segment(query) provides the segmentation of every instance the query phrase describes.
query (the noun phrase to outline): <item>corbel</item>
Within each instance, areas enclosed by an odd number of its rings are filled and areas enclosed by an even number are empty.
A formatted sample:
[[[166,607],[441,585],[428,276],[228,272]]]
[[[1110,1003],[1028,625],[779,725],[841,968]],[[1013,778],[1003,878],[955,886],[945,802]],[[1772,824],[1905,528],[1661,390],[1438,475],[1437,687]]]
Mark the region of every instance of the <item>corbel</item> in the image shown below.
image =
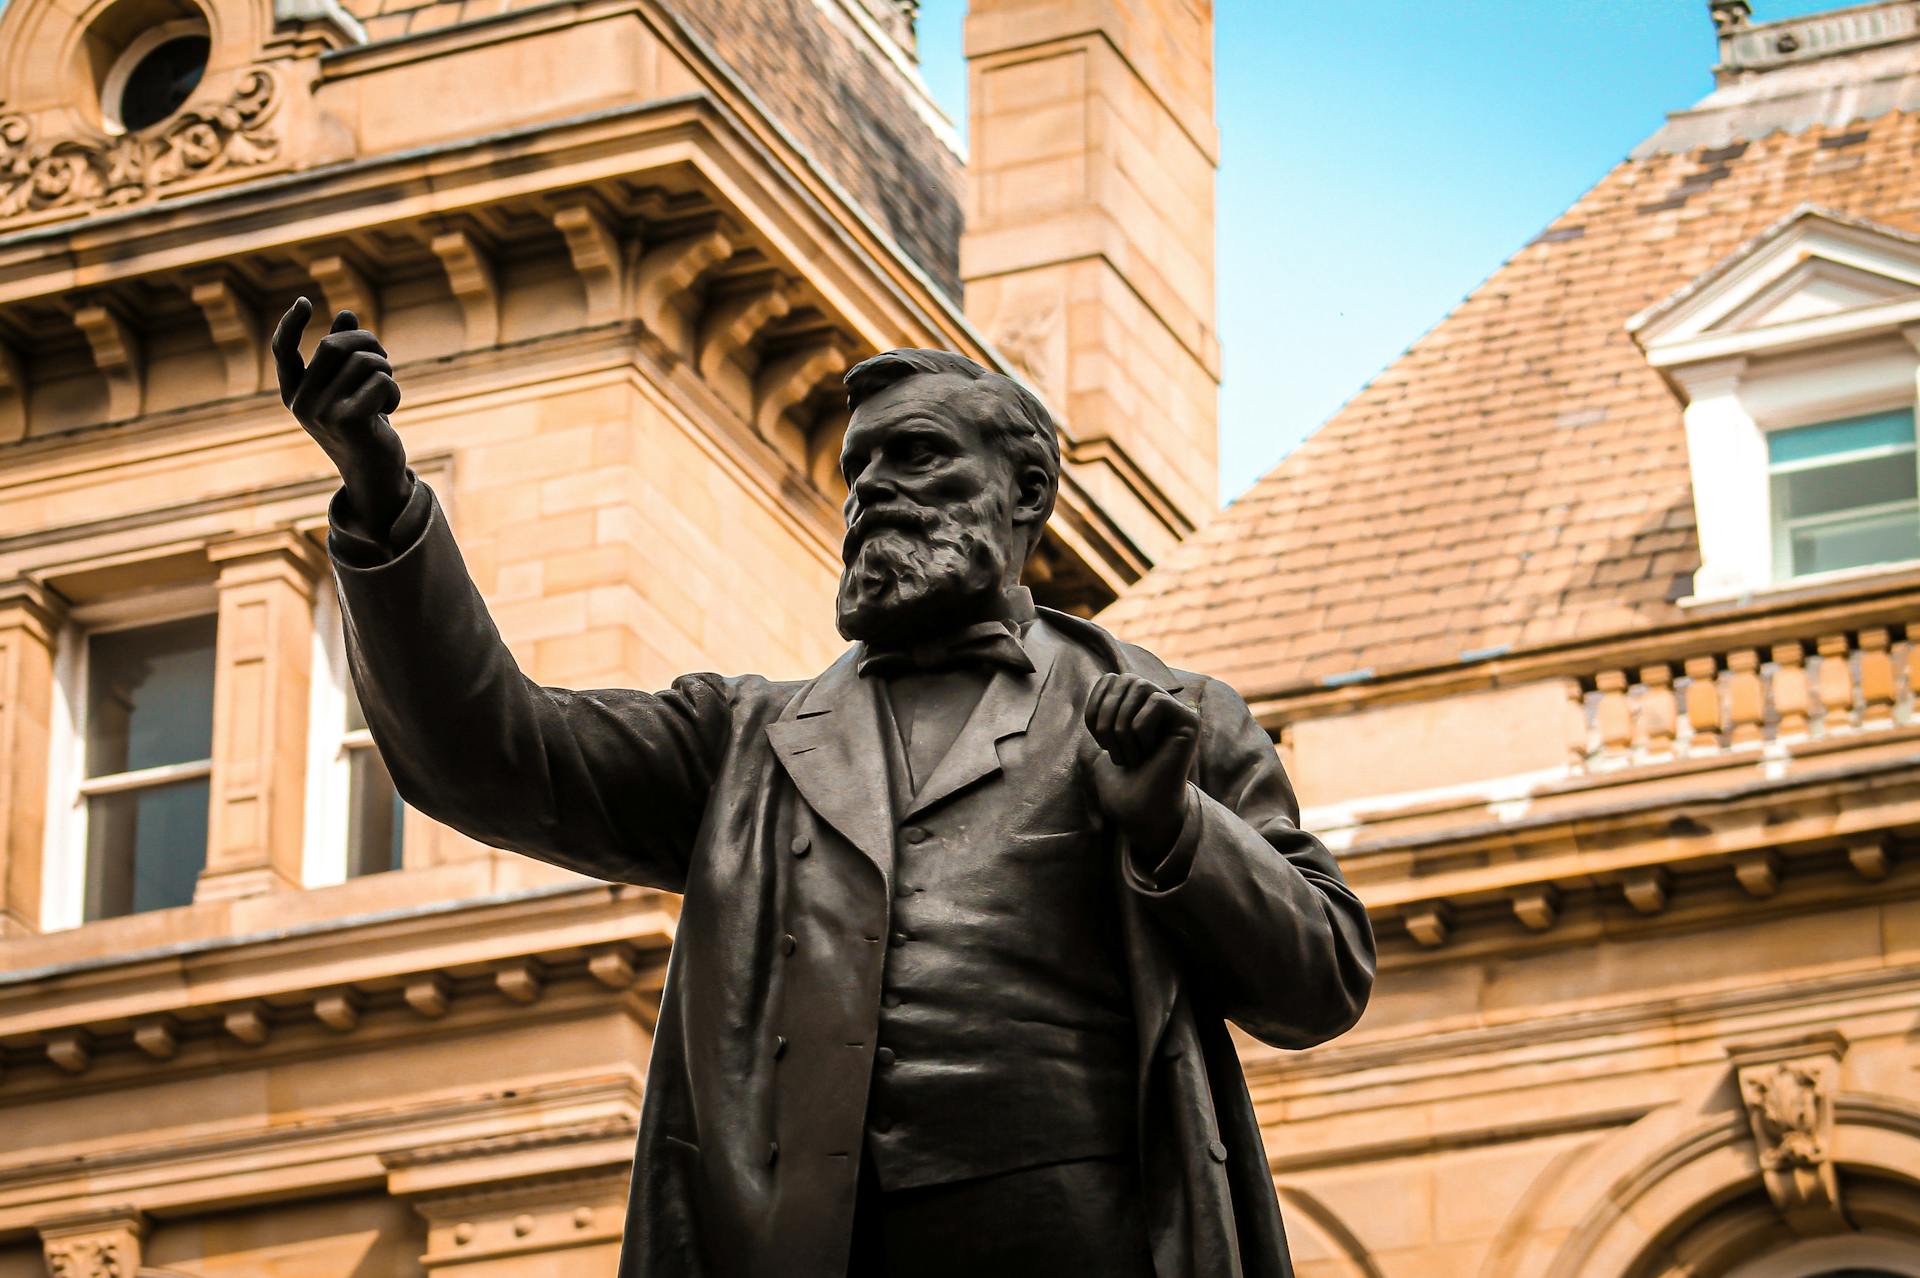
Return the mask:
[[[249,1006],[229,1009],[223,1017],[223,1027],[232,1037],[249,1046],[258,1046],[264,1043],[269,1035],[270,1025],[258,1007]]]
[[[446,1015],[450,1007],[451,997],[451,988],[447,978],[437,973],[428,973],[409,981],[404,988],[403,997],[408,1006],[417,1014],[428,1019],[437,1019]]]
[[[1628,873],[1622,881],[1623,893],[1630,906],[1643,915],[1656,915],[1666,908],[1670,892],[1670,877],[1662,867],[1648,867]]]
[[[192,283],[190,293],[192,301],[201,312],[225,364],[228,397],[251,396],[262,389],[263,338],[257,313],[225,272],[199,278]]]
[[[316,1017],[320,1022],[336,1032],[347,1033],[356,1028],[359,1022],[360,999],[353,990],[339,990],[315,998],[313,1009]]]
[[[48,1272],[61,1278],[132,1278],[143,1266],[142,1244],[148,1223],[143,1213],[131,1205],[120,1204],[67,1213],[35,1222]]]
[[[582,284],[585,294],[588,325],[595,325],[613,322],[623,317],[627,264],[616,229],[597,204],[582,200],[557,206],[552,216],[553,223],[563,236],[572,265]]]
[[[178,1050],[177,1038],[170,1023],[163,1018],[141,1023],[134,1028],[133,1040],[137,1048],[153,1059],[164,1060],[172,1058]]]
[[[847,367],[847,349],[838,334],[832,334],[765,361],[756,374],[754,392],[754,424],[757,431],[799,467],[807,466],[807,432],[787,418],[789,411],[804,402],[824,382]]]
[[[537,1000],[542,991],[543,983],[537,962],[529,957],[503,963],[495,969],[495,984],[502,994],[516,1003],[529,1004]]]
[[[691,305],[686,293],[710,270],[731,255],[733,247],[730,237],[717,227],[661,242],[644,252],[635,269],[635,311],[641,321],[672,351],[684,358],[690,356],[692,347]]]
[[[67,1074],[78,1074],[84,1072],[91,1063],[91,1038],[84,1028],[72,1028],[49,1035],[45,1045],[46,1055],[51,1063]]]
[[[626,945],[615,945],[592,955],[588,958],[588,972],[595,980],[612,989],[623,990],[631,988],[638,978],[638,969],[633,960],[632,950]]]
[[[1552,884],[1538,884],[1516,890],[1511,897],[1512,908],[1518,921],[1530,931],[1541,932],[1551,929],[1557,920],[1560,894]]]
[[[308,262],[308,270],[323,295],[330,321],[331,315],[343,310],[353,312],[361,328],[376,331],[381,320],[377,289],[357,263],[345,254],[336,252],[314,257]]]
[[[432,237],[429,245],[445,271],[451,290],[463,313],[467,349],[485,349],[499,344],[501,295],[492,255],[468,229],[456,228],[440,232]]]
[[[105,300],[91,299],[78,302],[71,316],[90,348],[96,368],[106,380],[109,394],[108,420],[119,421],[140,417],[144,400],[144,371],[140,341],[137,334],[115,305]]]
[[[1883,834],[1852,839],[1846,844],[1846,853],[1850,864],[1856,873],[1871,882],[1886,879],[1891,867],[1891,858],[1888,839]]]
[[[26,364],[16,347],[0,340],[0,445],[21,440],[26,436],[28,392]]]
[[[751,345],[768,325],[788,315],[793,305],[782,282],[776,277],[765,277],[736,284],[710,299],[701,317],[697,347],[697,366],[704,381],[745,415],[751,412],[753,391]]]
[[[1760,849],[1735,856],[1733,863],[1735,875],[1742,888],[1753,898],[1767,898],[1779,891],[1781,858],[1772,849]]]
[[[1445,901],[1437,901],[1416,906],[1408,907],[1402,911],[1402,919],[1410,936],[1423,948],[1437,948],[1445,943],[1450,933],[1451,910]]]

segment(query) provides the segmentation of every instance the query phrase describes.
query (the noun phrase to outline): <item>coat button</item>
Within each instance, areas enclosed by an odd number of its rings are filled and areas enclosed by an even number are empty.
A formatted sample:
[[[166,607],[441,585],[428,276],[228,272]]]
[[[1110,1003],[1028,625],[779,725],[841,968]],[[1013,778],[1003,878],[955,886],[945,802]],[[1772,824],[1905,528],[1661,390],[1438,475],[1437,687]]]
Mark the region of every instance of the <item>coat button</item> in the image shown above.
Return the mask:
[[[896,1054],[892,1049],[882,1046],[877,1049],[875,1058],[878,1065],[884,1067],[894,1065],[896,1058]]]
[[[776,1036],[775,1043],[772,1054],[774,1060],[780,1060],[784,1055],[787,1049],[788,1041],[785,1036]]]
[[[925,841],[929,836],[929,832],[922,827],[912,826],[903,831],[906,839],[910,844],[919,844]]]
[[[790,843],[791,854],[797,857],[805,857],[810,850],[810,838],[804,834],[795,836]]]
[[[791,934],[785,934],[783,944],[786,955],[791,955],[795,953],[797,948],[797,942],[795,937]]]
[[[767,1158],[767,1164],[770,1166],[774,1165],[778,1160],[780,1149],[777,1141],[770,1142]]]
[[[1223,1143],[1216,1139],[1209,1141],[1207,1148],[1209,1156],[1216,1162],[1223,1163],[1227,1160],[1227,1150]]]
[[[910,938],[906,932],[902,931],[896,931],[891,934],[890,943],[892,946],[897,948],[905,945]]]

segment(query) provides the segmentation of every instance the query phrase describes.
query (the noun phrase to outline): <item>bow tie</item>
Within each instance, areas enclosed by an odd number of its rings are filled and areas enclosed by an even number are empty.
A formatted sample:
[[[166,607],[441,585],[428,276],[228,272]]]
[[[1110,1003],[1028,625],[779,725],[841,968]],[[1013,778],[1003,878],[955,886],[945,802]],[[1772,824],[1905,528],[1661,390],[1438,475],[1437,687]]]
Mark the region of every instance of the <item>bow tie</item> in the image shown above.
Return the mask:
[[[1018,672],[1032,672],[1035,668],[1018,637],[1003,622],[983,622],[965,628],[957,633],[930,641],[892,648],[869,648],[856,664],[857,674],[888,676],[971,666],[1003,666]]]

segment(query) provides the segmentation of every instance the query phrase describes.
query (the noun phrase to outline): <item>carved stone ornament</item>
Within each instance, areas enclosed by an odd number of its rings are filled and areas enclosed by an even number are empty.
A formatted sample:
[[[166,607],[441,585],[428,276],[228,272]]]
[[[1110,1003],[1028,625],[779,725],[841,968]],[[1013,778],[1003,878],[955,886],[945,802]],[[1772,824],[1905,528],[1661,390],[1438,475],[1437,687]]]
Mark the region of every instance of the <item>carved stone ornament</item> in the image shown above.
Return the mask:
[[[1057,303],[1049,299],[1027,306],[1001,325],[995,339],[995,345],[1027,382],[1044,396],[1059,390],[1056,362],[1051,349],[1059,324],[1060,311]]]
[[[119,1206],[65,1216],[39,1224],[46,1266],[51,1278],[135,1278],[141,1267],[141,1241],[144,1230],[144,1217],[132,1207]]]
[[[159,130],[98,141],[75,139],[34,143],[30,121],[20,115],[0,116],[0,218],[11,218],[71,206],[120,206],[148,199],[175,185],[227,169],[268,163],[278,155],[279,140],[267,127],[278,106],[277,86],[271,73],[257,69],[246,74],[226,104],[207,110],[184,113]]]
[[[1743,1063],[1736,1052],[1739,1089],[1753,1132],[1761,1172],[1767,1193],[1790,1226],[1803,1234],[1822,1233],[1841,1224],[1841,1195],[1833,1153],[1834,1104],[1843,1040],[1836,1043],[1800,1043],[1792,1056],[1784,1047],[1750,1056]]]

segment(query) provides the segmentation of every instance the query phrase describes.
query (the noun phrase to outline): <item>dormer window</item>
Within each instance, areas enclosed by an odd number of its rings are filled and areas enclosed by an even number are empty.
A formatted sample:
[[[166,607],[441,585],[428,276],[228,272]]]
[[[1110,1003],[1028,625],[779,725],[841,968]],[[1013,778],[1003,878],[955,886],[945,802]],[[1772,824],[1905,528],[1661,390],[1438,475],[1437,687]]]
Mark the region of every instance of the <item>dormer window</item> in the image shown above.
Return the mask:
[[[1920,465],[1916,461],[1916,380],[1920,375],[1920,236],[1807,207],[1795,213],[1668,300],[1629,321],[1629,330],[1682,400],[1701,560],[1692,597],[1699,601],[1737,598],[1760,591],[1898,569],[1920,570]]]
[[[1909,407],[1767,432],[1773,526],[1773,567],[1775,580],[1920,559],[1920,467],[1916,466],[1915,409]]]

